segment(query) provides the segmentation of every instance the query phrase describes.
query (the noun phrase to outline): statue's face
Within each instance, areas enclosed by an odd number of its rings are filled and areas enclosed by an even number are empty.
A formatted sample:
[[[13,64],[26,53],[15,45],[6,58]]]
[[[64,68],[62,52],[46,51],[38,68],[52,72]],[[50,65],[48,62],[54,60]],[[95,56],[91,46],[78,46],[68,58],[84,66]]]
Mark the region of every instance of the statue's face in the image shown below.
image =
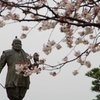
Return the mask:
[[[22,49],[22,45],[20,41],[15,41],[12,46],[13,46],[13,49],[17,51],[20,51]]]

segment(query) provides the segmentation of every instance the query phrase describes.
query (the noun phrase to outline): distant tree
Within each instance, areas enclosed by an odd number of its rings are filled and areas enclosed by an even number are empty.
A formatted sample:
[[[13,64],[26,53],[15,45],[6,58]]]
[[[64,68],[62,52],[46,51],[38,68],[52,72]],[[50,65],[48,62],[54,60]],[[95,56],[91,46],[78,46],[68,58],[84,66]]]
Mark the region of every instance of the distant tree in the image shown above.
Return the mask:
[[[92,69],[85,74],[85,75],[89,77],[94,78],[94,80],[92,82],[91,90],[96,92],[100,93],[100,68],[94,68]],[[97,98],[92,100],[100,100],[100,95],[99,93],[96,97]],[[99,67],[100,67],[100,66],[99,65]]]
[[[82,67],[82,65],[86,65],[89,69],[91,66],[91,62],[86,59],[89,54],[93,52],[94,53],[98,53],[96,52],[100,51],[100,44],[99,40],[100,34],[100,0],[0,0],[0,27],[4,27],[7,23],[8,22],[12,22],[10,23],[20,22],[19,24],[23,22],[32,22],[36,25],[34,27],[33,26],[32,27],[24,25],[22,26],[22,30],[27,32],[25,34],[25,32],[21,35],[21,39],[26,38],[28,34],[33,28],[37,26],[39,31],[43,31],[50,30],[51,33],[50,36],[48,34],[48,41],[43,46],[43,52],[47,55],[49,55],[52,51],[54,47],[58,49],[59,50],[62,48],[61,43],[61,42],[65,42],[65,43],[70,50],[65,56],[66,57],[62,58],[63,62],[55,65],[45,64],[43,64],[49,67],[43,69],[52,70],[60,69],[66,64],[72,62],[76,60]],[[56,44],[55,38],[57,38],[56,36],[52,41],[50,37],[53,34],[53,30],[58,27],[59,27],[59,31],[62,33],[64,33],[64,37],[57,43]],[[77,48],[80,46],[81,47],[84,49],[82,51],[75,49]],[[78,74],[78,70],[76,70],[72,73],[75,75]],[[74,54],[74,58],[73,56],[70,60],[69,58],[70,54]],[[52,72],[51,75],[55,76],[57,74],[56,72]]]

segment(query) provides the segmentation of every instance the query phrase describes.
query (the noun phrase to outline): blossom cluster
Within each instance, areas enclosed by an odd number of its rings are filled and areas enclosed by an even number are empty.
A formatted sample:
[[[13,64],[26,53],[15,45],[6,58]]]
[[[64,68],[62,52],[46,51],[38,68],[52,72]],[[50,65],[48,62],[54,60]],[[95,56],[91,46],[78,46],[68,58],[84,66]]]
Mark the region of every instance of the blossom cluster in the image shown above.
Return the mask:
[[[89,49],[94,53],[100,51],[100,46],[97,42],[96,44],[92,43],[89,45]]]
[[[16,62],[15,66],[15,70],[17,74],[23,74],[23,76],[28,76],[32,74],[33,73],[39,74],[41,72],[42,68],[38,66],[42,64],[42,66],[45,62],[45,59],[40,59],[39,61],[39,54],[38,53],[34,53],[34,55],[33,56],[29,55],[28,58],[29,59],[34,59],[34,63],[30,62],[32,63],[27,62],[23,61],[25,62]],[[44,68],[43,69],[44,71]]]
[[[9,12],[8,14],[2,16],[3,20],[10,20],[10,19],[14,20],[18,20],[20,17],[20,15],[16,13],[12,14],[14,13]]]
[[[0,27],[1,27],[5,26],[5,22],[2,20],[0,20]]]
[[[43,52],[47,55],[51,53],[52,49],[53,45],[54,46],[59,50],[63,47],[59,44],[55,44],[57,43],[53,40],[52,41],[48,40],[48,43],[43,45]]]
[[[47,29],[55,28],[55,27],[57,24],[57,22],[53,22],[49,21],[51,22],[47,21],[43,21],[41,27],[38,28],[39,31],[44,30],[49,30]]]

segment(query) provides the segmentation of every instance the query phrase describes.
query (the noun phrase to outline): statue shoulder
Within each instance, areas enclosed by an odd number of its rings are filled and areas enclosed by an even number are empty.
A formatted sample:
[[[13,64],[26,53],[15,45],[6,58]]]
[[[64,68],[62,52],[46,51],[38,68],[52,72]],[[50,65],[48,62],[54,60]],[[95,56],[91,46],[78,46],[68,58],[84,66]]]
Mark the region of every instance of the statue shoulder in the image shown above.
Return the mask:
[[[29,54],[22,49],[21,51],[23,51],[21,52],[28,56]]]
[[[29,54],[25,52],[26,55],[29,56]]]
[[[12,55],[13,51],[12,49],[7,49],[9,50],[4,50],[3,53],[7,55],[7,56]]]

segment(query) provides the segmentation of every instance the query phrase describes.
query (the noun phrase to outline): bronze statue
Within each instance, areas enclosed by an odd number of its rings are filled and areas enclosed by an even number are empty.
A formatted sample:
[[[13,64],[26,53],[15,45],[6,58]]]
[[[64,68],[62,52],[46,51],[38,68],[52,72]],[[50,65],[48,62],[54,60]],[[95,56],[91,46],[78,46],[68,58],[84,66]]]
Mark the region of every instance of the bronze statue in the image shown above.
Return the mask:
[[[3,52],[0,59],[0,74],[2,70],[7,63],[7,69],[8,67],[7,73],[5,85],[7,95],[10,100],[22,100],[24,97],[26,93],[29,88],[30,82],[30,78],[29,76],[25,77],[24,78],[23,74],[19,73],[21,74],[16,74],[15,69],[15,63],[17,62],[21,62],[25,61],[29,63],[31,63],[29,59],[27,58],[28,54],[22,49],[22,45],[21,40],[16,37],[13,41],[12,44],[12,49],[7,50],[3,51]]]

